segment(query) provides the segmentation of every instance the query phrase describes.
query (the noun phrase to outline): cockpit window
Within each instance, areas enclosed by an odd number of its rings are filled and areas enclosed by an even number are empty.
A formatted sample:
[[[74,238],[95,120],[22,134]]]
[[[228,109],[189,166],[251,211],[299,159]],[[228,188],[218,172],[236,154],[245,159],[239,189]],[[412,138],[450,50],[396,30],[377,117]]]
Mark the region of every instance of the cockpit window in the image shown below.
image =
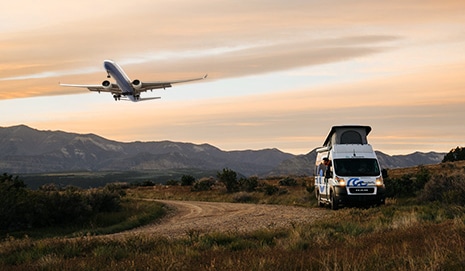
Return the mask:
[[[380,176],[380,171],[378,163],[376,159],[356,158],[351,158],[349,159],[334,159],[334,167],[336,175],[341,176]]]

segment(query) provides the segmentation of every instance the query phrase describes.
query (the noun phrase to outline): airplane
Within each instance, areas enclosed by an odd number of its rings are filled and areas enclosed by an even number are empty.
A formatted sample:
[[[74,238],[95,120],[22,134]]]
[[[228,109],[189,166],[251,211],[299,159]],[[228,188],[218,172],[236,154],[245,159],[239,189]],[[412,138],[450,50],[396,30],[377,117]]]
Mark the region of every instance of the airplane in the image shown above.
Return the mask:
[[[110,92],[115,100],[116,101],[121,100],[122,95],[123,96],[134,102],[150,100],[156,99],[160,99],[161,97],[140,98],[140,93],[148,90],[159,89],[163,88],[164,89],[172,87],[172,84],[181,83],[205,79],[207,75],[197,78],[180,80],[151,82],[142,82],[137,79],[131,81],[121,67],[115,62],[111,60],[104,60],[104,67],[107,72],[107,78],[113,77],[117,83],[112,83],[108,80],[104,80],[100,85],[60,84],[61,86],[68,87],[88,88],[90,91],[105,92]]]

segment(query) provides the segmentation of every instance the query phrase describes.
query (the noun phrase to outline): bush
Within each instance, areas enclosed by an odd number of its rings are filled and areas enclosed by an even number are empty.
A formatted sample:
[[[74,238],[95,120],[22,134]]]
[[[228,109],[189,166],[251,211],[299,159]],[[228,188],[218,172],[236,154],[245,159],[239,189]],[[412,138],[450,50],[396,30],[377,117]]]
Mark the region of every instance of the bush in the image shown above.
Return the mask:
[[[86,191],[73,187],[68,187],[64,191],[60,191],[55,188],[49,187],[45,187],[40,190],[34,191],[27,189],[23,182],[16,178],[4,174],[0,179],[0,214],[0,230],[18,230],[26,228],[35,228],[47,226],[53,226],[70,225],[78,223],[88,223],[92,217],[101,212],[112,212],[120,210],[122,192],[114,187],[108,187],[98,190],[97,189]]]
[[[445,203],[450,204],[456,204],[460,205],[465,206],[465,183],[464,176],[460,174],[455,174],[450,176],[442,175],[436,175],[428,182],[426,184],[424,189],[418,198],[423,201],[436,201]]]
[[[100,212],[110,212],[119,211],[121,208],[121,196],[120,191],[107,189],[103,189],[103,191],[97,190],[92,190],[86,195],[88,203],[92,209],[93,213]]]
[[[415,174],[405,174],[398,178],[385,178],[386,194],[387,197],[411,197],[415,196],[419,193],[424,189],[426,183],[430,181],[431,177],[431,173],[424,167],[420,165],[419,171]]]
[[[240,189],[241,191],[252,192],[257,188],[258,184],[258,178],[257,176],[253,176],[249,178],[241,178],[239,181]]]
[[[405,174],[398,178],[388,178],[384,180],[386,189],[386,196],[389,197],[410,197],[414,195],[413,182],[413,175],[411,174]]]
[[[239,192],[233,196],[233,202],[240,203],[244,203],[253,202],[255,199],[252,195],[246,192]]]
[[[237,179],[237,175],[235,171],[226,168],[221,171],[223,172],[217,172],[217,178],[218,178],[220,182],[224,183],[226,187],[228,193],[236,192],[239,191],[240,185],[239,187],[239,182]]]
[[[139,187],[152,187],[156,185],[156,183],[153,183],[155,182],[148,180],[144,180],[146,181],[138,182],[131,183],[132,186]]]
[[[18,176],[14,177],[5,173],[0,178],[0,229],[15,229],[24,227],[27,223],[27,216],[25,214],[34,206],[30,204],[30,198],[24,182],[20,180]]]
[[[195,177],[194,177],[190,175],[183,175],[181,178],[181,185],[184,186],[189,186],[193,185],[195,181]]]
[[[179,181],[174,180],[170,180],[166,182],[166,185],[173,186],[178,186],[180,184]]]
[[[297,186],[297,182],[294,178],[290,177],[287,177],[279,181],[279,185],[284,186]]]
[[[269,195],[270,196],[275,194],[279,192],[279,188],[276,186],[268,184],[265,184],[263,188],[264,192],[265,195]]]
[[[207,191],[212,189],[212,187],[215,183],[215,181],[211,178],[202,178],[194,183],[191,189],[191,191],[196,191],[194,192],[203,191]]]
[[[55,184],[51,183],[47,184],[45,184],[40,186],[39,189],[41,191],[47,191],[49,192],[54,191],[58,191],[59,189]]]
[[[312,184],[308,186],[306,186],[306,191],[311,194],[313,195],[315,192],[315,186],[316,185]]]
[[[149,180],[145,180],[147,181],[143,181],[140,186],[146,187],[155,186],[155,183]]]

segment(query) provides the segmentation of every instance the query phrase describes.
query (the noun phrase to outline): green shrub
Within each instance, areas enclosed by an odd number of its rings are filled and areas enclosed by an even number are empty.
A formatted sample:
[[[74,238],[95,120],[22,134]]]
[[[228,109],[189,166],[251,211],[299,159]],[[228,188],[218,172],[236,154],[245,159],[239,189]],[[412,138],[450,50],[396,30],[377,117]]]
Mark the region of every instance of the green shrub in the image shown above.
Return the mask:
[[[386,194],[387,197],[411,197],[415,196],[419,193],[424,189],[426,183],[430,181],[431,177],[431,173],[424,167],[420,167],[419,171],[415,174],[405,174],[398,178],[385,178]]]
[[[290,177],[287,177],[279,181],[279,185],[284,186],[297,186],[297,182],[294,178]]]
[[[191,190],[192,191],[198,192],[199,191],[207,191],[212,189],[212,187],[215,183],[215,181],[213,179],[209,178],[204,178],[195,182],[192,187]]]
[[[245,192],[239,192],[233,196],[233,202],[240,203],[246,203],[255,201],[255,199],[252,194]]]
[[[190,175],[183,175],[181,178],[181,185],[184,186],[189,186],[193,185],[195,181],[195,177],[194,177]]]
[[[237,179],[237,173],[234,171],[227,168],[223,168],[222,172],[217,172],[217,177],[219,181],[225,184],[228,193],[236,192],[239,191],[240,185],[239,187],[239,182]]]
[[[30,201],[30,198],[24,182],[20,180],[18,176],[14,177],[5,173],[0,178],[0,230],[11,229],[16,229],[25,227],[28,223],[28,217],[31,216],[27,214],[33,206]]]
[[[241,178],[239,181],[240,189],[241,191],[254,192],[258,185],[258,177],[256,176],[251,176],[253,177],[245,178]]]
[[[173,180],[168,180],[166,183],[166,185],[172,186],[176,186],[180,184],[179,181]]]
[[[114,212],[120,210],[122,192],[114,187],[110,187],[98,190],[96,189],[86,191],[75,187],[67,187],[64,191],[60,191],[55,188],[47,187],[34,191],[26,188],[23,182],[16,178],[4,174],[0,179],[0,214],[0,230],[13,231],[28,228],[37,228],[51,226],[71,225],[87,223],[97,214],[103,212]]]
[[[279,188],[277,186],[268,184],[266,184],[263,186],[263,190],[265,195],[269,195],[270,196],[275,194],[279,192]]]
[[[93,189],[89,192],[87,196],[87,200],[92,209],[93,213],[100,212],[110,212],[119,211],[121,207],[121,197],[118,191],[112,191],[108,189],[101,190],[103,191]]]
[[[315,185],[313,184],[306,186],[306,191],[311,194],[312,194],[312,197],[315,192]]]
[[[420,165],[419,170],[415,175],[414,181],[413,184],[413,190],[416,192],[420,191],[424,188],[426,183],[431,180],[431,175],[430,171],[423,166],[421,166]]]
[[[421,194],[419,195],[419,199],[423,201],[436,201],[451,204],[465,205],[465,180],[463,174],[454,174],[449,176],[447,175],[440,174],[434,176],[430,181],[426,183],[425,187]]]
[[[155,183],[149,180],[145,180],[147,181],[143,181],[140,186],[148,187],[156,185],[155,184]]]

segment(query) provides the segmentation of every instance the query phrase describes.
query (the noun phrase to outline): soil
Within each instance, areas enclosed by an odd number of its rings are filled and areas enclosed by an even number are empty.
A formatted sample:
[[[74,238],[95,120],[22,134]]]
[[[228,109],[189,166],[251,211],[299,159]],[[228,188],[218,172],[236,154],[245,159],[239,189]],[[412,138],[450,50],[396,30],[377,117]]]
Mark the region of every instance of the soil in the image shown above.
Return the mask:
[[[261,229],[267,229],[287,227],[304,223],[310,223],[322,219],[330,213],[329,209],[300,207],[276,205],[251,204],[216,202],[182,201],[162,200],[156,200],[165,204],[170,213],[164,218],[156,223],[147,225],[124,233],[126,234],[131,233],[140,234],[140,233],[157,235],[174,238],[195,234],[199,234],[211,232],[248,232]]]

